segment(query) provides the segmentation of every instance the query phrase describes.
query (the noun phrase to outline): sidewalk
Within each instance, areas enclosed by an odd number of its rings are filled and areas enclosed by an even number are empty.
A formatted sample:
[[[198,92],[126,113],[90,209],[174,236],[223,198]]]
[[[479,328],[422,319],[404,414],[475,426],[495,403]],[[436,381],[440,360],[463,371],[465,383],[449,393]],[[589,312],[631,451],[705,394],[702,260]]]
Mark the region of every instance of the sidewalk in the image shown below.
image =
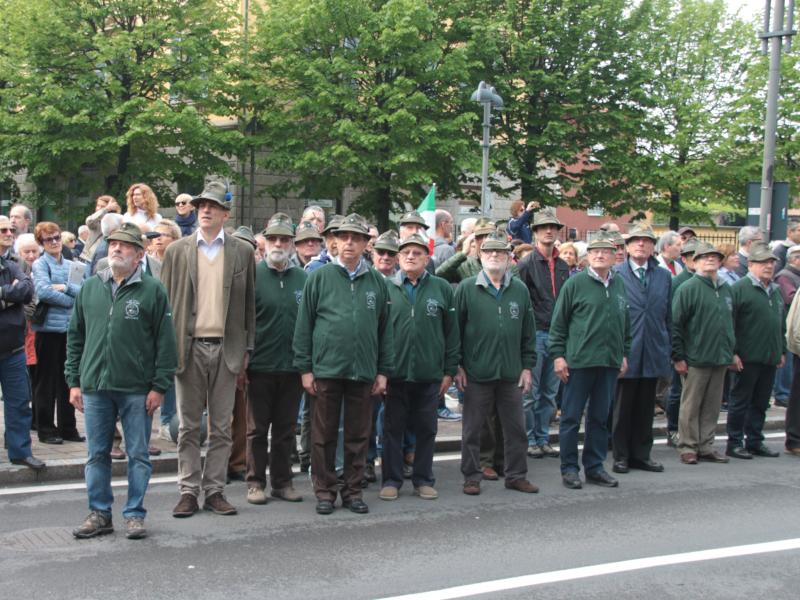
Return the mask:
[[[48,445],[39,443],[35,432],[32,432],[32,451],[34,456],[46,462],[48,468],[38,473],[25,467],[10,464],[5,450],[0,456],[0,486],[69,480],[74,479],[82,479],[86,460],[86,443],[65,442],[61,445]],[[176,445],[153,436],[151,443],[163,451],[160,456],[151,457],[154,474],[177,474],[177,460]],[[461,438],[461,422],[448,422],[440,420],[436,443],[436,452],[455,452],[460,450]],[[772,407],[768,412],[764,431],[784,431],[785,408]],[[655,419],[653,429],[653,437],[664,437],[666,433],[666,419],[662,416]],[[114,477],[125,476],[127,461],[112,461]],[[726,413],[720,413],[717,429],[718,434],[725,433]],[[558,424],[553,424],[550,431],[551,444],[558,445]],[[79,431],[83,434],[84,428],[83,414],[76,412]],[[0,403],[0,422],[2,422],[4,404]]]

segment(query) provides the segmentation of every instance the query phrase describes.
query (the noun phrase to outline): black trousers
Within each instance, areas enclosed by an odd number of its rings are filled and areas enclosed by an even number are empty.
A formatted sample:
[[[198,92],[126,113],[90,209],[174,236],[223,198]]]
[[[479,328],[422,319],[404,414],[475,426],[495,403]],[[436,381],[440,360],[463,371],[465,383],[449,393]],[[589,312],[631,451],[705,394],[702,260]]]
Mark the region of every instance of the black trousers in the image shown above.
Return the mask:
[[[37,358],[36,380],[33,387],[35,413],[39,440],[55,436],[74,437],[78,435],[74,408],[69,402],[69,392],[64,373],[66,358],[66,333],[52,332],[37,332],[35,338],[35,347]],[[54,423],[57,417],[58,427]]]
[[[800,448],[800,357],[796,355],[792,354],[794,376],[792,382],[791,390],[785,417],[786,438],[785,445],[786,449]]]
[[[432,487],[435,483],[432,466],[438,422],[438,383],[416,383],[393,380],[388,385],[384,409],[383,442],[383,457],[381,468],[383,485],[401,488],[403,481],[403,468],[404,460],[403,439],[407,428],[416,435],[412,482],[415,487],[426,485]]]
[[[618,379],[616,390],[616,395],[613,412],[613,426],[612,430],[613,454],[615,461],[622,460],[645,461],[649,460],[653,444],[652,430],[656,395],[657,378]]]
[[[248,486],[266,487],[266,468],[269,463],[270,483],[273,490],[290,487],[292,480],[291,457],[295,442],[295,430],[300,398],[303,391],[300,374],[296,373],[264,373],[248,371],[249,381],[247,403],[246,465],[247,473],[246,478]]]
[[[482,468],[489,467],[493,468],[498,474],[503,475],[505,463],[503,429],[502,429],[496,406],[495,406],[485,420],[480,433],[480,463]]]
[[[767,365],[752,363],[744,363],[742,371],[738,373],[731,391],[728,406],[727,418],[728,448],[745,445],[746,437],[746,448],[758,448],[764,442],[763,428],[775,378],[776,370],[776,365]]]

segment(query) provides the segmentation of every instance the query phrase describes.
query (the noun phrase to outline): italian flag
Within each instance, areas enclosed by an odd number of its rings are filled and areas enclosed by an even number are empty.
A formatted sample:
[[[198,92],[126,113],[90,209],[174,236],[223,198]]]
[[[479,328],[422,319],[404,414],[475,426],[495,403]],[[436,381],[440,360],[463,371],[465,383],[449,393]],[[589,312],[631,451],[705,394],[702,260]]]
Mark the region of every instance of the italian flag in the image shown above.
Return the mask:
[[[430,253],[432,256],[435,242],[434,240],[435,228],[435,209],[436,211],[435,200],[436,186],[434,183],[424,199],[418,207],[417,211],[425,221],[429,228],[428,231],[428,241]]]

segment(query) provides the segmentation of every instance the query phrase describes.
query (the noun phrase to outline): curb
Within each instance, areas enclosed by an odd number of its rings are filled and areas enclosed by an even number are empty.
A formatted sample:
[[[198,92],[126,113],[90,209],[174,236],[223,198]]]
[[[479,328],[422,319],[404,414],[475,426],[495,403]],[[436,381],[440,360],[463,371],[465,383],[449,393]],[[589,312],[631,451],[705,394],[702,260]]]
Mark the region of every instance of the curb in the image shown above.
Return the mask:
[[[25,467],[5,464],[0,469],[0,486],[57,482],[67,480],[82,480],[84,476],[85,460],[81,459],[64,460],[58,464],[49,466],[41,472],[36,472]],[[151,458],[153,474],[177,473],[177,453],[172,452]],[[435,453],[461,451],[461,437],[456,435],[436,437]],[[785,429],[785,419],[772,417],[765,420],[764,431],[781,431]],[[127,472],[127,461],[112,461],[112,477],[124,477]],[[666,425],[659,425],[653,427],[653,438],[666,437]],[[718,422],[716,429],[716,435],[724,434],[726,430],[726,422]],[[551,444],[558,445],[559,439],[558,431],[551,431],[550,438]],[[579,441],[583,441],[583,431],[579,435]]]

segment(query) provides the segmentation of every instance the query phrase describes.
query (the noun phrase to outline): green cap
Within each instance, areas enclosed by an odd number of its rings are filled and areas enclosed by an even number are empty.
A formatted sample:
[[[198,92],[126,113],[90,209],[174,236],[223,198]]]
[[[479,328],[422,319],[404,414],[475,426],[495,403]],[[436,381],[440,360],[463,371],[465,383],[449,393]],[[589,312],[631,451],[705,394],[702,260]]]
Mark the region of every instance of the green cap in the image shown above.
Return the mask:
[[[344,216],[340,215],[333,215],[328,222],[322,232],[322,234],[334,233],[338,228],[344,220]]]
[[[379,235],[374,243],[372,248],[390,251],[395,253],[399,252],[400,247],[398,234],[393,230],[389,230]]]
[[[616,246],[620,246],[625,245],[625,240],[620,232],[613,231],[611,232],[605,232],[609,240]]]
[[[422,236],[418,233],[414,233],[401,240],[399,247],[401,249],[409,245],[417,245],[425,249],[426,253],[430,254],[430,247],[428,241]]]
[[[511,248],[508,242],[507,236],[504,232],[498,231],[493,231],[487,235],[481,246],[480,250],[504,250],[508,252],[512,249]]]
[[[294,237],[295,233],[292,221],[290,217],[284,213],[278,212],[271,217],[262,233],[265,236],[283,236]]]
[[[132,244],[144,250],[144,244],[142,238],[142,233],[140,228],[135,224],[131,222],[125,222],[116,231],[112,233],[106,238],[108,242],[115,241],[120,241]]]
[[[335,232],[335,234],[349,232],[359,234],[369,239],[369,224],[362,216],[356,213],[352,213],[342,220]]]
[[[226,199],[226,187],[222,182],[214,181],[207,184],[201,194],[192,198],[191,203],[196,209],[201,201],[212,201],[225,210],[231,210],[231,201]]]
[[[724,256],[716,247],[711,244],[707,242],[698,242],[695,250],[694,255],[695,260],[701,256],[715,254],[722,260]]]
[[[414,224],[419,225],[428,230],[429,226],[417,210],[413,210],[403,214],[398,222],[400,225],[407,224]]]
[[[770,260],[778,260],[778,258],[771,250],[768,245],[762,241],[758,242],[753,242],[748,249],[749,254],[748,258],[748,262],[766,262]]]
[[[554,209],[547,207],[535,213],[532,228],[534,231],[538,227],[546,225],[556,225],[560,229],[565,226],[558,220]]]
[[[487,217],[482,217],[477,220],[473,232],[475,236],[487,235],[496,231],[496,226],[494,222]]]
[[[693,237],[683,243],[680,254],[683,256],[685,255],[694,254],[700,241],[695,237]]]
[[[233,237],[244,240],[252,245],[254,249],[257,248],[257,244],[256,240],[252,231],[249,227],[245,226],[241,226],[233,233]]]
[[[652,240],[653,242],[657,241],[657,237],[650,226],[638,223],[631,228],[626,236],[624,236],[625,242],[627,243],[637,238],[646,238]]]
[[[310,239],[314,239],[322,242],[323,239],[316,227],[311,221],[303,221],[297,226],[295,233],[295,241],[304,241]]]
[[[616,250],[616,245],[614,237],[610,232],[600,232],[587,246],[587,250],[600,249],[609,249]]]

